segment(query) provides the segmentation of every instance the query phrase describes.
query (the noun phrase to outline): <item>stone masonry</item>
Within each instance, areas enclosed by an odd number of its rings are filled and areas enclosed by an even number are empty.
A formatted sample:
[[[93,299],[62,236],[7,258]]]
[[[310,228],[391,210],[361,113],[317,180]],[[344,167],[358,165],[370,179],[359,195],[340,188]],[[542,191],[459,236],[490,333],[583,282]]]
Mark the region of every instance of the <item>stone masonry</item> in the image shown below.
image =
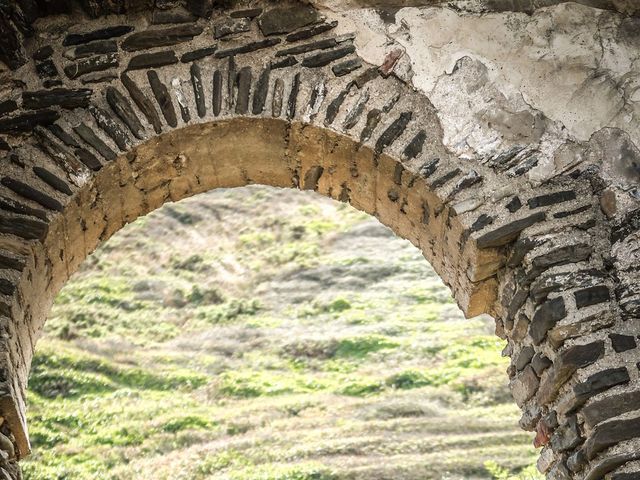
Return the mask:
[[[164,204],[215,188],[254,184],[313,190],[367,212],[416,245],[448,285],[465,315],[491,314],[511,362],[508,373],[513,398],[522,410],[521,425],[542,449],[538,467],[550,479],[640,479],[640,9],[634,0],[597,0],[574,3],[552,0],[353,1],[83,0],[71,1],[0,0],[0,478],[21,479],[18,461],[30,453],[25,398],[30,365],[36,343],[55,295],[90,252],[126,224]]]

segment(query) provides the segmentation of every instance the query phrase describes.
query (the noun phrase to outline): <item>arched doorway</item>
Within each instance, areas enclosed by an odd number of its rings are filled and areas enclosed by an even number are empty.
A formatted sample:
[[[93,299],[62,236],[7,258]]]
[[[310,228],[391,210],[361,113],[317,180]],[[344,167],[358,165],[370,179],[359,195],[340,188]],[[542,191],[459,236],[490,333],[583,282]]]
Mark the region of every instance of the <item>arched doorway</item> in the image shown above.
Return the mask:
[[[552,155],[519,145],[481,159],[457,157],[444,143],[440,118],[430,99],[393,74],[399,56],[391,53],[378,67],[365,64],[357,55],[352,35],[337,35],[338,21],[328,21],[312,7],[291,4],[297,14],[289,16],[278,7],[216,12],[231,19],[230,33],[211,22],[211,9],[194,9],[199,18],[167,19],[178,26],[148,25],[149,19],[134,13],[99,24],[89,23],[69,34],[48,23],[33,43],[19,41],[32,33],[21,6],[3,17],[12,55],[4,59],[16,70],[1,108],[0,133],[4,134],[1,191],[3,261],[0,308],[3,320],[3,395],[0,401],[5,433],[20,457],[29,453],[24,394],[34,347],[55,294],[91,251],[125,224],[163,204],[211,189],[254,183],[315,190],[378,217],[398,235],[416,244],[448,285],[465,314],[490,313],[496,318],[498,335],[509,339],[511,388],[516,402],[523,410],[522,427],[537,431],[537,444],[545,445],[539,466],[550,478],[597,478],[637,459],[636,419],[636,348],[623,347],[634,343],[638,290],[634,287],[638,216],[634,201],[584,158],[608,154],[597,133],[589,145],[568,140]],[[541,161],[561,163],[562,169],[543,179],[526,175]],[[627,135],[613,135],[632,159],[635,151]],[[212,45],[209,38],[219,34],[233,43]],[[20,69],[27,49],[34,62]]]

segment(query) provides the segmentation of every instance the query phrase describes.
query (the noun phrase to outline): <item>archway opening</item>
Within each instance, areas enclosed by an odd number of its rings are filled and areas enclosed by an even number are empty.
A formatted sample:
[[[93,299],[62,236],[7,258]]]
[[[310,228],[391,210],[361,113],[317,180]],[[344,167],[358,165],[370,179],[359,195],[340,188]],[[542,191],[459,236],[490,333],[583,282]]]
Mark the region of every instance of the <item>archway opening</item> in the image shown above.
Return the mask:
[[[262,187],[217,189],[162,208],[125,227],[90,256],[58,296],[31,369],[29,424],[34,453],[23,465],[28,478],[164,478],[383,479],[442,478],[495,478],[504,470],[532,473],[536,453],[517,424],[519,414],[509,394],[504,373],[509,363],[499,355],[503,344],[493,333],[494,321],[488,316],[466,319],[419,250],[371,217],[344,204],[310,192]]]

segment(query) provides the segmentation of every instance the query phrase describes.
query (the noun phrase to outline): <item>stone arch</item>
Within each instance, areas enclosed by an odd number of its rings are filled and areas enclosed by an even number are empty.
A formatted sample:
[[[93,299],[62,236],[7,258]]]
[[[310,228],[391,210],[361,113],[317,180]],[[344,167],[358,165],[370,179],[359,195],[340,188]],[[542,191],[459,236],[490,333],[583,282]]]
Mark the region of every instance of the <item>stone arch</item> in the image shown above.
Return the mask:
[[[537,432],[536,443],[544,447],[538,467],[551,478],[600,478],[614,471],[637,472],[639,418],[632,413],[640,408],[637,337],[639,293],[634,285],[637,250],[638,209],[613,222],[603,212],[607,182],[591,169],[577,165],[542,182],[533,182],[526,174],[539,163],[541,152],[520,145],[479,160],[457,157],[444,145],[440,118],[429,99],[393,74],[400,55],[392,51],[380,66],[369,65],[357,55],[351,32],[342,33],[337,23],[306,4],[211,11],[204,2],[190,2],[191,11],[158,10],[99,19],[62,34],[55,18],[34,32],[19,6],[1,20],[28,37],[4,58],[15,70],[0,106],[0,143],[5,159],[0,166],[0,300],[3,434],[10,439],[4,470],[15,479],[20,475],[14,460],[29,454],[24,398],[31,357],[55,293],[93,249],[130,221],[162,205],[209,189],[259,183],[282,187],[312,189],[366,211],[418,246],[453,292],[455,299],[468,316],[489,312],[496,320],[496,333],[509,342],[504,352],[512,358],[509,374],[514,398],[523,411],[521,427]]]

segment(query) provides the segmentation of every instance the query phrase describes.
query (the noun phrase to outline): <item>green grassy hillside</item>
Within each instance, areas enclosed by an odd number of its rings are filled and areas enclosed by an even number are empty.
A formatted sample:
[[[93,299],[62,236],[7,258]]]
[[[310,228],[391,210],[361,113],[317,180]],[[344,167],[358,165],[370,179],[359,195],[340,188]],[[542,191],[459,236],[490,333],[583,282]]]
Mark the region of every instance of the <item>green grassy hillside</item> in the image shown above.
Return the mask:
[[[57,299],[33,365],[29,396],[29,423],[35,454],[24,464],[27,480],[79,479],[388,480],[536,478],[531,436],[517,429],[518,413],[505,386],[507,361],[499,356],[503,343],[493,335],[493,321],[488,318],[464,319],[446,288],[417,250],[369,217],[330,200],[297,192],[256,187],[217,191],[166,207],[127,227],[90,257]]]

